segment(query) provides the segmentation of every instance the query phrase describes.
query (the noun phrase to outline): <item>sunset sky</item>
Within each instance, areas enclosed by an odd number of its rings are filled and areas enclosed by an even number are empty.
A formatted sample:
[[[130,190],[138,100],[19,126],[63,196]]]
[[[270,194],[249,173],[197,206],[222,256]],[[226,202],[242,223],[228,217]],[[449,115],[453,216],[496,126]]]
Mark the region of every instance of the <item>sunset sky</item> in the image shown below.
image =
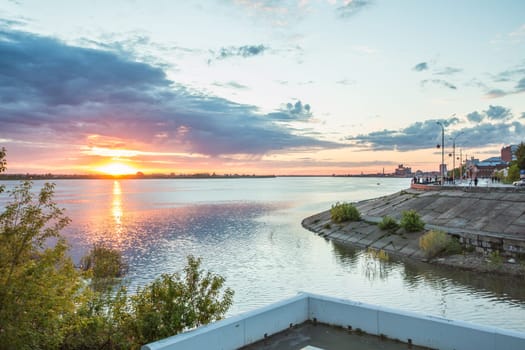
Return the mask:
[[[188,173],[203,172],[257,174],[349,174],[392,172],[400,162],[416,170],[438,170],[442,152],[435,146],[442,141],[439,120],[445,124],[446,155],[453,150],[451,138],[456,137],[456,153],[483,159],[500,154],[500,147],[525,141],[525,0],[478,1],[300,0],[296,1],[258,0],[159,1],[123,0],[102,1],[0,0],[0,146],[8,150],[8,173],[92,173],[101,172]]]

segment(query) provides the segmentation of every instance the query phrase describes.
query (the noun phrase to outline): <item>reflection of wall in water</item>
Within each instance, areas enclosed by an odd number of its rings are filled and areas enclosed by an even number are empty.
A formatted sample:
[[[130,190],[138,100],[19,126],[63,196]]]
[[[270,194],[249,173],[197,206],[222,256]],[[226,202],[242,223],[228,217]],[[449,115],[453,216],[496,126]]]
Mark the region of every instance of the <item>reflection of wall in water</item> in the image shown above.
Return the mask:
[[[407,286],[414,288],[420,284],[423,278],[426,283],[438,288],[445,283],[455,283],[477,290],[484,290],[499,298],[521,302],[525,301],[525,279],[513,276],[490,274],[451,268],[446,266],[439,266],[407,259],[404,263],[404,280],[407,282]]]
[[[358,271],[366,278],[371,281],[379,279],[380,280],[384,280],[388,278],[390,273],[397,267],[398,263],[389,259],[385,260],[378,258],[374,252],[355,248],[335,241],[331,241],[337,261],[343,266],[349,267],[352,270]]]

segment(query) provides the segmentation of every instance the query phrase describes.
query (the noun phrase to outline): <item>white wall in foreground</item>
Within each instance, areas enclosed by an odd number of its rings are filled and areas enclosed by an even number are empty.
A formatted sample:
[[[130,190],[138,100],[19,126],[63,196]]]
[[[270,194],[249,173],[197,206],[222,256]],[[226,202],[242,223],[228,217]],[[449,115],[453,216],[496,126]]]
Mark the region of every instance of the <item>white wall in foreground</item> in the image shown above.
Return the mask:
[[[500,350],[525,350],[525,333],[504,330],[492,327],[488,327],[407,312],[346,300],[305,293],[301,293],[297,296],[263,308],[233,317],[178,335],[143,346],[143,350],[193,350],[198,349],[221,350],[234,350],[284,330],[292,324],[296,325],[315,318],[318,322],[345,327],[359,328],[369,334],[382,335],[405,342],[410,338],[413,344],[444,350]]]

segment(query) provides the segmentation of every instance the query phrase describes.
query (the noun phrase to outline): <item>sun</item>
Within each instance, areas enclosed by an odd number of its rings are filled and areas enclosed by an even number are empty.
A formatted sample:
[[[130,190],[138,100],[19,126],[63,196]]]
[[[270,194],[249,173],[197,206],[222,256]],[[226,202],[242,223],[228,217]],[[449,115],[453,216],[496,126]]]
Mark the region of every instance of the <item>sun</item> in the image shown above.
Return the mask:
[[[96,168],[97,171],[107,174],[115,176],[124,175],[134,174],[138,171],[137,170],[131,166],[121,163],[117,162],[113,162]]]

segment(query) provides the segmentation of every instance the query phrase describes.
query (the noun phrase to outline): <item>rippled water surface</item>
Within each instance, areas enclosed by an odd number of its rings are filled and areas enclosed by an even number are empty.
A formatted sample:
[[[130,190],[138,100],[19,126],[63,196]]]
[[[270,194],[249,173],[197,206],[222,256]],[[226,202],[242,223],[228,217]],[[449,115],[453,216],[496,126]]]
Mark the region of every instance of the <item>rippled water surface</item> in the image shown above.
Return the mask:
[[[389,194],[408,187],[410,179],[346,178],[283,178],[251,179],[101,180],[56,180],[56,199],[74,221],[64,233],[72,245],[71,253],[77,261],[95,242],[104,242],[122,250],[130,267],[128,279],[133,289],[150,281],[162,273],[170,273],[182,269],[189,253],[202,258],[204,267],[226,277],[226,284],[235,291],[234,304],[229,313],[235,314],[295,295],[300,291],[318,293],[450,318],[521,331],[525,331],[525,283],[509,277],[485,276],[412,262],[391,261],[386,263],[378,261],[361,251],[351,249],[326,240],[302,228],[301,220],[309,215],[326,210],[337,201],[357,201]]]

